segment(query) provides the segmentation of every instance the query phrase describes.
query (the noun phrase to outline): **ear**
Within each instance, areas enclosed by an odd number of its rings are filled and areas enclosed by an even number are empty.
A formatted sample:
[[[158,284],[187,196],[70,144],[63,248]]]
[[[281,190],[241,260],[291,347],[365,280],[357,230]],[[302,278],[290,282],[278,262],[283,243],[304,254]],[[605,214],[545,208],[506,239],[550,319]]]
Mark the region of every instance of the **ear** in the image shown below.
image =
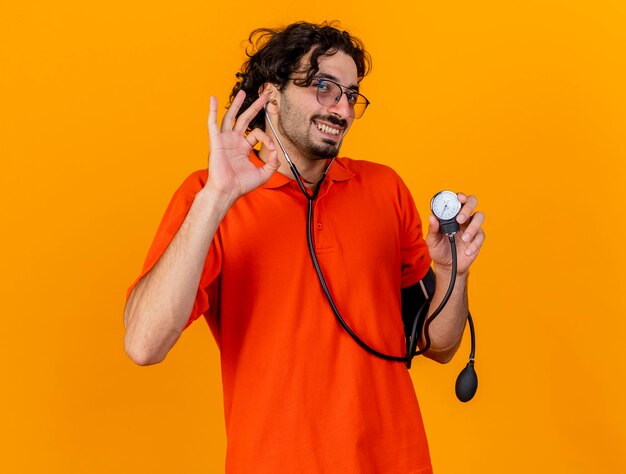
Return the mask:
[[[275,84],[268,82],[259,87],[258,93],[260,97],[263,93],[271,95],[269,99],[267,108],[268,112],[274,114],[278,113],[278,107],[280,99],[280,92],[278,88]]]

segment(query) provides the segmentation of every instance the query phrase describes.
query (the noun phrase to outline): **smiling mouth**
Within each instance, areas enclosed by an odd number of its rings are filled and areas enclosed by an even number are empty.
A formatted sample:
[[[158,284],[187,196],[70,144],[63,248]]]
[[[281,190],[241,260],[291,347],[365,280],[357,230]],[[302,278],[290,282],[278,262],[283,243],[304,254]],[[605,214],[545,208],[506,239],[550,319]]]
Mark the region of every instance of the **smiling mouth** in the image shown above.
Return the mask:
[[[319,123],[314,121],[313,123],[318,130],[324,133],[329,134],[334,136],[338,136],[341,131],[341,128],[338,128],[332,127],[326,124]]]

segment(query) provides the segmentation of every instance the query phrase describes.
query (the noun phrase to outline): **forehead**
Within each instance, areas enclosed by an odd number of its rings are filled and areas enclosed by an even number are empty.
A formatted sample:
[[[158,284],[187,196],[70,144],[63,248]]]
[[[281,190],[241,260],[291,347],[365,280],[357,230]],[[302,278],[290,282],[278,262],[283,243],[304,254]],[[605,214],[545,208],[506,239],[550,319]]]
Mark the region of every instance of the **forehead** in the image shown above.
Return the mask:
[[[335,80],[345,86],[358,89],[357,72],[357,68],[353,59],[341,50],[336,53],[331,55],[323,55],[318,58],[318,65],[319,69],[316,75],[318,77],[325,77]],[[309,56],[306,56],[303,62],[308,65]]]

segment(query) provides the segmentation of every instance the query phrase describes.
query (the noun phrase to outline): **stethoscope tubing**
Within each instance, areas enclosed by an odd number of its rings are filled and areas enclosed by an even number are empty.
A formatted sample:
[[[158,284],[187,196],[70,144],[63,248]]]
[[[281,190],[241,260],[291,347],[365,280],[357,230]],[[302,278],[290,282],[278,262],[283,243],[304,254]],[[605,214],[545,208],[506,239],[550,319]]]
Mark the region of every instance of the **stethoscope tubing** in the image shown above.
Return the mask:
[[[430,300],[427,301],[423,304],[415,318],[411,337],[410,348],[405,356],[399,356],[386,354],[375,349],[362,340],[350,327],[341,315],[333,299],[325,279],[315,251],[313,236],[313,203],[322,180],[319,181],[318,186],[312,197],[307,194],[308,203],[307,218],[307,242],[310,256],[318,277],[323,292],[337,320],[342,327],[352,338],[357,344],[369,353],[385,360],[403,362],[410,368],[413,357],[423,354],[429,350],[431,342],[429,332],[430,325],[439,314],[447,303],[453,291],[456,278],[456,247],[453,234],[449,236],[452,249],[453,263],[453,270],[449,286],[444,297],[438,306],[425,323],[424,329],[425,345],[419,351],[415,351],[418,342],[417,327],[417,323],[422,313],[428,309]]]
[[[448,234],[452,255],[452,274],[448,288],[441,302],[424,324],[424,333],[425,345],[419,351],[415,351],[418,343],[417,324],[423,312],[429,308],[431,298],[427,299],[418,312],[413,324],[410,343],[406,355],[400,356],[386,354],[373,348],[362,340],[350,327],[342,317],[333,299],[325,279],[316,254],[313,236],[313,205],[329,170],[335,159],[330,160],[321,177],[318,181],[312,194],[308,191],[296,166],[290,158],[277,134],[265,106],[265,113],[272,132],[288,163],[301,191],[308,201],[306,230],[308,250],[323,292],[338,322],[357,344],[369,353],[385,360],[403,362],[410,368],[413,357],[423,354],[429,350],[431,344],[429,330],[431,324],[440,313],[447,303],[454,289],[457,272],[457,254],[454,233]],[[473,321],[468,311],[468,318],[471,336],[471,347],[470,360],[472,364],[475,356],[475,337]]]

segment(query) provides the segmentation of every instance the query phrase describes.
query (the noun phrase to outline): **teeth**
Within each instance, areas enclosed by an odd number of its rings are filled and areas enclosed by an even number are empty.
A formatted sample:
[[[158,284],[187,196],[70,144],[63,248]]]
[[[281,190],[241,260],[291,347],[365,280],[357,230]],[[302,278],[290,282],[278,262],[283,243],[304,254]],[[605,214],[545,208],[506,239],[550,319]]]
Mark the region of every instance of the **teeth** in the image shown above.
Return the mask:
[[[315,123],[316,126],[320,131],[334,135],[338,135],[340,130],[332,128],[324,124]]]

